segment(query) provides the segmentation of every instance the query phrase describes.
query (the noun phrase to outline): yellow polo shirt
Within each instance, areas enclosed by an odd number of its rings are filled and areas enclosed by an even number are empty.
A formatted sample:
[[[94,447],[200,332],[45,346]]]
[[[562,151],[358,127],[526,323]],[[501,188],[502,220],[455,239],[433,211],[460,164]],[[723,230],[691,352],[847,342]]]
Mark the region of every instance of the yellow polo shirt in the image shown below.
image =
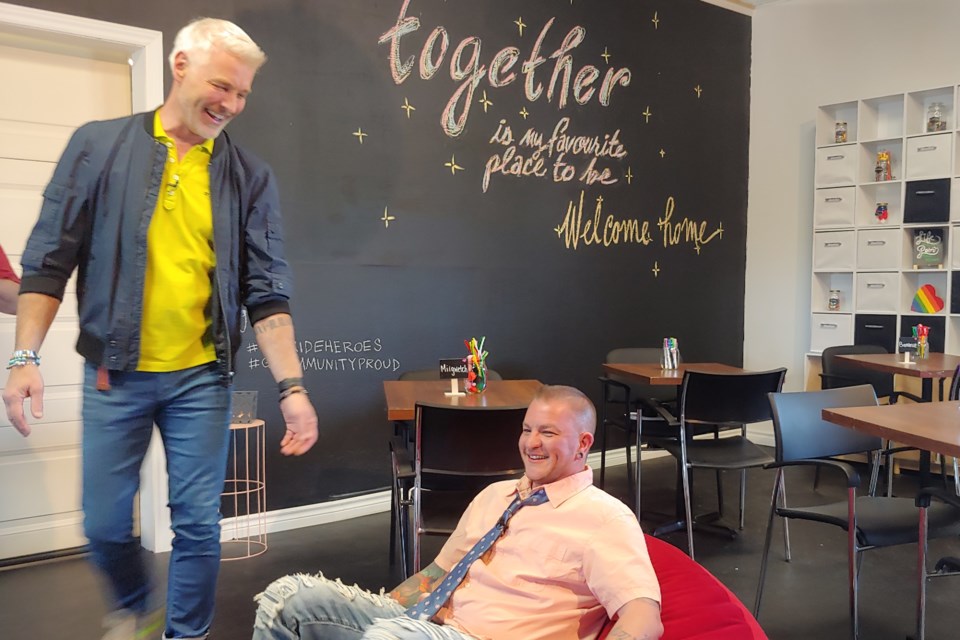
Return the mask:
[[[208,140],[191,148],[182,159],[178,158],[175,142],[165,133],[157,111],[154,120],[154,137],[169,149],[158,201],[148,230],[147,243],[147,262],[143,301],[140,354],[137,370],[153,372],[177,371],[213,361],[216,357],[212,336],[210,306],[215,255],[213,245],[213,223],[209,181],[209,165],[214,140]]]

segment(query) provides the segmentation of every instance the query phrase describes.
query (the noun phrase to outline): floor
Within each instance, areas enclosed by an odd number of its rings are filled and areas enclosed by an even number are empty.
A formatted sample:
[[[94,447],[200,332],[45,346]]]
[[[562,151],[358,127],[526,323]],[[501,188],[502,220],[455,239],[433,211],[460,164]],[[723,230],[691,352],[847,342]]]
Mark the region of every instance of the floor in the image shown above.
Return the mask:
[[[399,569],[388,565],[389,515],[385,513],[342,522],[271,534],[267,553],[259,557],[222,564],[212,640],[249,639],[255,609],[252,597],[276,577],[290,572],[321,572],[367,588],[392,587],[399,579]],[[849,639],[844,532],[830,526],[792,523],[793,562],[785,563],[778,524],[759,621],[772,640],[806,639],[835,640]],[[7,640],[98,640],[104,607],[98,578],[84,558],[68,558],[0,571],[0,636]],[[864,553],[861,578],[861,637],[865,640],[903,640],[912,630],[914,620],[916,548],[907,546]],[[697,559],[752,608],[756,589],[773,473],[760,470],[749,473],[746,528],[734,539],[703,533],[695,534]],[[960,577],[932,580],[929,590],[927,640],[954,640],[960,636]],[[644,462],[643,528],[650,532],[665,512],[672,510],[674,467],[671,457]],[[787,477],[791,503],[800,505],[812,490],[812,476],[805,470]],[[715,484],[707,473],[698,482],[697,493],[704,510],[714,507],[716,499]],[[608,471],[606,489],[627,500],[625,466]],[[960,555],[960,539],[931,542],[931,556]],[[728,476],[723,486],[730,514],[736,510],[736,476]],[[835,480],[825,478],[818,491],[842,498],[843,492]],[[897,493],[908,493],[915,480],[908,475],[898,479]],[[670,534],[666,539],[684,549],[685,533]],[[159,577],[165,573],[166,553],[155,557]]]

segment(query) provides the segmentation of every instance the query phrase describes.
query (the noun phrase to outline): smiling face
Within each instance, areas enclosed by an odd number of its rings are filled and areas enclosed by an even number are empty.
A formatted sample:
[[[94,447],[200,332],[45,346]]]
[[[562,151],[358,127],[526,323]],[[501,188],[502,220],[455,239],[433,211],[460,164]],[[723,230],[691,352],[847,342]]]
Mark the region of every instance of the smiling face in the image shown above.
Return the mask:
[[[213,48],[208,52],[181,52],[176,55],[173,67],[174,86],[161,114],[165,130],[174,137],[190,144],[198,144],[207,139],[215,138],[229,122],[243,111],[257,70],[255,66],[224,50]]]
[[[593,441],[593,434],[583,429],[569,403],[558,399],[550,400],[537,399],[531,403],[526,413],[519,442],[519,450],[524,463],[525,473],[534,488],[553,482],[582,471],[586,464],[586,455]]]

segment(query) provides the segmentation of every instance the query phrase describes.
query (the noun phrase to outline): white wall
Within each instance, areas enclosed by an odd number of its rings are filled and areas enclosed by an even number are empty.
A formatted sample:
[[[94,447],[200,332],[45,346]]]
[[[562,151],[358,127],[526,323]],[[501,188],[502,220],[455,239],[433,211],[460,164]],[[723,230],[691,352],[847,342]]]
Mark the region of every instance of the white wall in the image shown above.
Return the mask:
[[[756,8],[753,19],[747,262],[746,275],[744,367],[752,370],[788,366],[787,390],[803,389],[805,356],[809,346],[809,313],[814,152],[814,116],[819,105],[880,96],[960,83],[960,0],[785,0]]]

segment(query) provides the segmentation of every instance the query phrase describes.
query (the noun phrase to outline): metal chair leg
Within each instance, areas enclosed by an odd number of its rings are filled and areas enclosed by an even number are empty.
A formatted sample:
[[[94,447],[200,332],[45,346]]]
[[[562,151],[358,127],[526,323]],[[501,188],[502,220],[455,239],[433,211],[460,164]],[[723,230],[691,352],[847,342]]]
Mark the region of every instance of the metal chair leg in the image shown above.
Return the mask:
[[[927,575],[926,568],[928,514],[926,506],[921,506],[919,510],[919,526],[917,576],[918,584],[916,636],[914,640],[924,640],[925,630],[925,613],[926,597]]]
[[[753,613],[755,618],[759,618],[759,612],[761,604],[767,566],[772,537],[772,528],[783,475],[783,469],[778,469],[771,498],[764,547],[761,562],[760,572],[754,608]]]
[[[680,463],[682,472],[686,525],[688,544],[688,553],[691,559],[695,560],[695,556],[693,536],[693,526],[694,524],[692,512],[689,475],[691,470],[687,465],[687,458],[686,435],[681,428],[681,459]]]
[[[785,518],[783,520],[783,533],[785,552],[785,558],[788,563],[792,560],[789,531],[789,519]],[[781,470],[779,479],[780,489],[779,495],[780,507],[785,509],[787,507],[786,500],[785,473]]]

